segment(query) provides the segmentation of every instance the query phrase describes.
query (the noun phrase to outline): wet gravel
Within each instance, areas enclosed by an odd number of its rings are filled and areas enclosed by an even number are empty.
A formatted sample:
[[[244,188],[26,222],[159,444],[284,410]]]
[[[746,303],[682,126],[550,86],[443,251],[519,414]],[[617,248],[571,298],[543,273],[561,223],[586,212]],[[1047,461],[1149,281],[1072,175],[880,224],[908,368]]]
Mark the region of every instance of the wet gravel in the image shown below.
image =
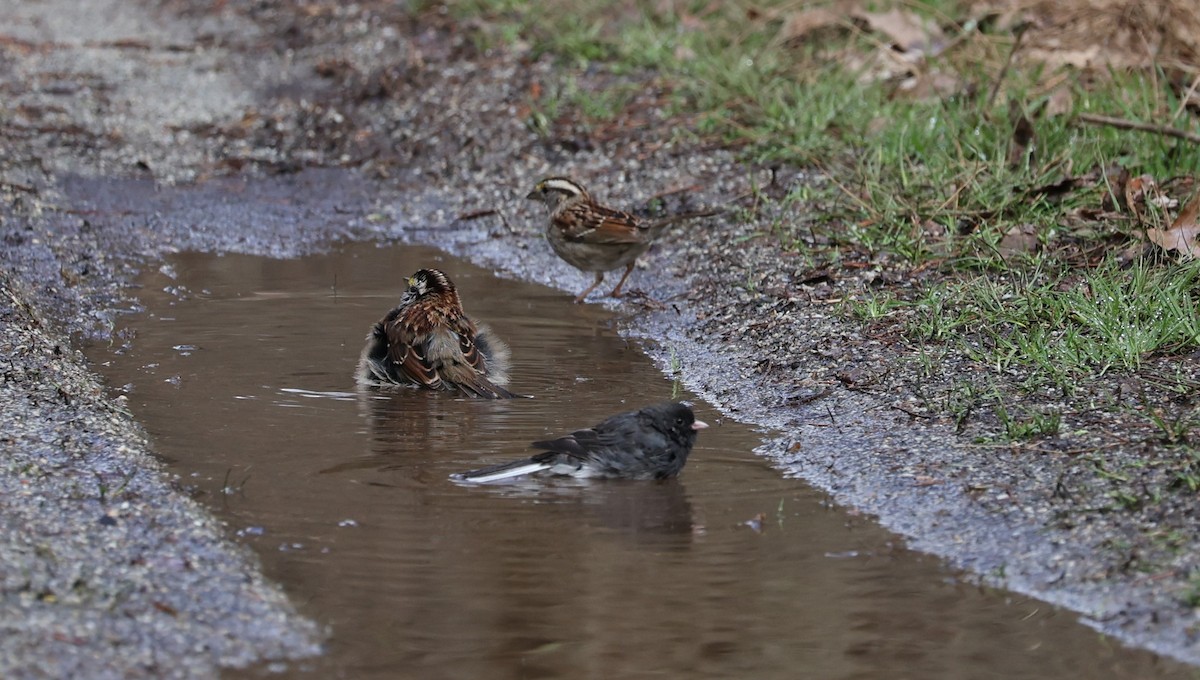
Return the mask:
[[[746,166],[732,150],[672,133],[693,123],[662,110],[664,84],[650,74],[576,73],[579,88],[636,85],[629,116],[611,125],[587,125],[565,110],[544,135],[533,132],[533,92],[556,83],[559,69],[548,56],[483,50],[470,29],[435,11],[414,17],[395,3],[101,2],[5,2],[0,10],[15,19],[0,33],[0,239],[3,382],[0,386],[0,430],[6,456],[0,471],[3,635],[0,639],[0,676],[210,676],[221,666],[300,657],[319,651],[320,627],[298,616],[276,588],[260,579],[252,556],[224,539],[225,531],[162,470],[136,424],[98,383],[69,340],[136,342],[110,335],[114,317],[136,304],[133,275],[178,248],[291,257],[347,239],[403,240],[434,244],[514,275],[577,292],[590,280],[552,257],[540,233],[544,209],[520,198],[544,174],[570,174],[619,207],[676,212],[719,203],[743,208],[752,185],[777,193],[824,179],[792,169]],[[1199,569],[1193,493],[1138,507],[1114,506],[1113,470],[1134,487],[1166,488],[1171,455],[1129,428],[1119,415],[1139,404],[1117,379],[1094,386],[1104,408],[1068,410],[1062,436],[1039,449],[974,443],[997,425],[980,414],[961,427],[924,404],[953,397],[957,383],[979,369],[950,354],[929,370],[884,327],[848,322],[839,305],[880,285],[904,286],[886,261],[830,273],[802,257],[782,256],[769,226],[777,218],[798,219],[821,206],[738,211],[676,227],[653,250],[630,283],[662,306],[634,298],[618,305],[624,331],[643,339],[661,365],[733,417],[765,427],[762,452],[787,473],[802,477],[979,578],[1072,607],[1101,631],[1200,664],[1200,618],[1188,597]],[[1102,465],[1078,450],[1103,451]]]
[[[285,659],[319,653],[319,627],[298,617],[281,591],[258,575],[254,556],[228,542],[223,528],[164,475],[148,444],[119,402],[105,396],[102,386],[59,330],[24,306],[22,285],[6,277],[0,284],[6,304],[0,305],[0,343],[6,356],[0,394],[4,455],[0,476],[0,565],[0,670],[5,677],[207,677],[215,666],[242,666],[264,658]]]

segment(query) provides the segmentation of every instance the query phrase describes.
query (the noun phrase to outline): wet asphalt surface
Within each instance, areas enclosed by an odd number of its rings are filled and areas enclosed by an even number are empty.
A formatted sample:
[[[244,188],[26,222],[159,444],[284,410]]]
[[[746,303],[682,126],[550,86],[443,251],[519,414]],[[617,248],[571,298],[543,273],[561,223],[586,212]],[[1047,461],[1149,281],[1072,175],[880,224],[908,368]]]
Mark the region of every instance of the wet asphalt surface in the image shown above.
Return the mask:
[[[589,280],[552,257],[540,234],[541,209],[520,199],[533,181],[548,173],[576,175],[603,197],[637,207],[658,196],[668,213],[726,202],[757,185],[822,181],[798,172],[774,172],[741,164],[731,150],[675,139],[668,131],[689,122],[663,114],[653,80],[642,74],[634,121],[601,130],[564,123],[545,137],[526,128],[530,90],[555,69],[548,57],[481,52],[466,29],[430,13],[416,19],[390,3],[264,6],[255,2],[3,1],[0,35],[0,316],[3,320],[0,430],[6,456],[0,471],[2,621],[0,673],[8,677],[206,677],[227,666],[317,654],[322,636],[319,624],[299,618],[278,588],[261,578],[253,556],[224,538],[225,530],[164,473],[136,423],[101,385],[72,345],[72,337],[114,343],[137,342],[111,333],[114,318],[137,304],[131,282],[138,269],[160,267],[163,254],[184,249],[290,257],[319,250],[341,240],[397,240],[433,244],[509,275],[580,291]],[[781,432],[760,451],[787,473],[803,477],[977,577],[1071,607],[1104,632],[1197,663],[1200,617],[1180,596],[1197,566],[1195,523],[1187,510],[1152,518],[1110,512],[1103,480],[1072,457],[1018,455],[1003,447],[962,446],[947,423],[915,421],[891,407],[900,399],[880,377],[895,369],[890,344],[840,320],[829,291],[753,236],[760,226],[716,217],[677,229],[657,245],[630,283],[665,305],[621,304],[622,332],[646,339],[659,366],[679,365],[684,383],[733,417]],[[1157,529],[1175,532],[1173,550],[1152,573],[1127,568],[1132,550]],[[581,73],[588,86],[605,88],[607,76]]]

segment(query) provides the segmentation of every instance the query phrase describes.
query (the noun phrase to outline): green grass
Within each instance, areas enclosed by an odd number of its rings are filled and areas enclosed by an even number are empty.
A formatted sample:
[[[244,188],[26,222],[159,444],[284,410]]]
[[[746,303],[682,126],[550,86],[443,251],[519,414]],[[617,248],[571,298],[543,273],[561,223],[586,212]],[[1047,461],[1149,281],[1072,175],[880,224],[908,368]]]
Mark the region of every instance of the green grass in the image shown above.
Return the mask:
[[[1189,576],[1188,586],[1184,592],[1180,596],[1181,601],[1191,608],[1200,607],[1200,572],[1194,572]]]
[[[619,84],[600,90],[588,90],[580,87],[578,80],[574,75],[566,75],[560,82],[552,83],[532,108],[527,125],[533,130],[543,136],[550,135],[553,121],[566,111],[573,109],[579,112],[585,119],[600,121],[612,119],[625,109],[634,94],[634,86],[630,84]]]
[[[1045,412],[1029,411],[1019,414],[1010,413],[1007,407],[1001,403],[996,406],[995,412],[997,417],[1004,429],[1005,438],[1009,441],[1017,441],[1043,437],[1051,437],[1058,434],[1061,426],[1061,414],[1055,411]]]
[[[1189,450],[1185,462],[1176,469],[1173,474],[1173,485],[1186,492],[1194,494],[1200,491],[1200,452]],[[1196,423],[1189,423],[1191,427]]]
[[[1129,371],[1139,369],[1146,358],[1157,353],[1169,353],[1200,345],[1200,310],[1197,306],[1200,280],[1200,262],[1159,265],[1140,260],[1125,269],[1110,261],[1094,269],[1081,272],[1065,269],[1052,272],[1036,269],[999,276],[980,276],[964,280],[951,280],[934,285],[912,303],[906,334],[915,341],[960,342],[963,352],[999,373],[1023,367],[1034,369],[1030,379],[1048,383],[1069,393],[1081,378],[1097,377],[1114,368]]]
[[[528,44],[535,59],[546,54],[562,67],[531,104],[530,126],[546,135],[563,114],[595,122],[619,119],[635,99],[636,89],[620,81],[621,74],[639,74],[670,93],[672,109],[690,122],[680,134],[698,134],[741,143],[747,161],[821,167],[830,178],[774,199],[756,192],[753,206],[733,215],[748,220],[773,215],[764,231],[786,252],[823,264],[870,261],[884,253],[902,269],[934,268],[942,278],[912,293],[879,289],[867,294],[851,291],[843,312],[871,324],[897,324],[911,347],[932,366],[930,344],[957,350],[998,376],[1018,375],[1027,392],[1052,387],[1069,396],[1084,379],[1115,371],[1136,372],[1149,357],[1200,347],[1196,264],[1117,257],[1124,246],[1141,240],[1144,228],[1168,223],[1171,214],[1149,207],[1143,223],[1119,208],[1112,175],[1099,171],[1117,166],[1163,179],[1200,173],[1200,148],[1161,135],[1080,124],[1075,115],[1087,112],[1153,122],[1171,121],[1180,104],[1163,72],[1110,73],[1106,79],[1036,68],[1002,68],[1014,36],[971,32],[959,47],[927,59],[922,69],[957,74],[958,86],[948,95],[911,101],[889,81],[870,78],[871,59],[845,59],[845,54],[872,55],[879,38],[855,31],[798,48],[778,39],[782,19],[798,5],[770,0],[754,7],[760,18],[779,10],[778,19],[750,18],[745,5],[696,0],[665,14],[650,3],[622,2],[598,5],[577,0],[553,0],[535,6],[510,0],[471,0],[452,6],[460,17],[483,18],[482,42]],[[1054,413],[1025,413],[1001,405],[996,414],[1010,438],[1052,434],[1062,423]],[[925,0],[905,5],[947,24],[966,15],[952,0]],[[1004,234],[1022,225],[1034,233],[1037,248],[1027,253],[1002,252]],[[1013,154],[1014,125],[1022,115],[1031,123],[1035,142],[1031,153]],[[610,76],[599,89],[585,89],[577,75],[584,67]],[[1043,190],[1059,181],[1093,174],[1065,194]],[[1051,115],[1044,110],[1065,88],[1070,109]],[[755,291],[753,271],[741,285]]]

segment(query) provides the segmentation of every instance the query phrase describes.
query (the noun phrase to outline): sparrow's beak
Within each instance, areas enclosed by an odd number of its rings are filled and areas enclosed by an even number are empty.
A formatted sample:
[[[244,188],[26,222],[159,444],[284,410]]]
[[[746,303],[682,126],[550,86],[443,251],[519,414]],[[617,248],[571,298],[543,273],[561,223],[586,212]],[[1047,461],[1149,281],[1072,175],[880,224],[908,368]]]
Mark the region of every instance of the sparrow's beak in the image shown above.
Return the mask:
[[[540,192],[536,189],[527,194],[525,198],[530,200],[540,198]]]
[[[692,429],[697,430],[705,429],[710,426],[706,423],[697,419],[692,425]]]

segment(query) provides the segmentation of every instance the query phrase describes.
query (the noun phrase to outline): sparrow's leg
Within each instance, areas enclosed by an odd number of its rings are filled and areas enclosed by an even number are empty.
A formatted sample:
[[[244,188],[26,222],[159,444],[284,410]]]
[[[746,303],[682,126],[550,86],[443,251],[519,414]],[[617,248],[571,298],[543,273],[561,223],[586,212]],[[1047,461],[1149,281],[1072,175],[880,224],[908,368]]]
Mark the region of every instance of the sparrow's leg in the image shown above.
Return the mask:
[[[610,297],[621,297],[621,289],[626,280],[634,268],[636,262],[632,262],[627,265],[625,272],[616,286],[610,294]]]
[[[602,283],[604,276],[604,272],[596,272],[595,279],[592,285],[587,288],[574,299],[574,303],[577,304],[582,303],[590,293]]]

